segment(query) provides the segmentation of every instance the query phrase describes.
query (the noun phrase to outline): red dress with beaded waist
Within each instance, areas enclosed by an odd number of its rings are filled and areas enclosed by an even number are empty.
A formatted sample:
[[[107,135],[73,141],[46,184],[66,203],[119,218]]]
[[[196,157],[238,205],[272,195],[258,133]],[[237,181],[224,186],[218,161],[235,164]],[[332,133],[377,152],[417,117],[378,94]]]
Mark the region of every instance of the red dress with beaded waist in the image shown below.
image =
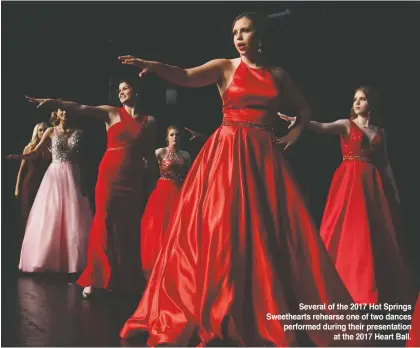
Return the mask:
[[[355,302],[364,303],[386,302],[391,303],[409,303],[415,300],[415,294],[410,283],[404,252],[400,248],[398,241],[397,234],[403,232],[396,229],[398,224],[390,207],[390,200],[393,195],[389,192],[392,188],[383,172],[386,161],[384,154],[383,132],[379,128],[371,143],[367,136],[354,122],[350,120],[350,131],[348,137],[340,137],[342,150],[343,160],[333,177],[320,229],[321,236],[338,272]]]
[[[180,153],[168,147],[167,153],[164,158],[158,160],[160,172],[160,178],[157,183],[156,187],[149,197],[141,222],[141,258],[144,275],[148,279],[156,259],[161,248],[164,235],[175,209],[179,196],[182,183],[188,170],[187,162]]]
[[[109,128],[107,134],[107,149],[100,163],[95,191],[95,200],[96,210],[90,233],[88,251],[88,265],[76,283],[83,287],[90,286],[101,288],[128,291],[139,291],[143,288],[145,283],[141,268],[139,244],[140,244],[140,221],[144,206],[146,191],[145,187],[146,173],[145,164],[142,157],[146,152],[148,139],[145,127],[147,117],[145,116],[138,120],[131,117],[123,107],[119,109],[120,121]]]
[[[232,82],[223,95],[223,123],[209,138],[191,167],[182,188],[179,200],[143,296],[136,311],[123,327],[121,337],[128,338],[145,329],[149,334],[148,345],[170,343],[185,346],[196,331],[204,345],[213,339],[227,336],[243,345],[257,345],[291,346],[298,344],[300,332],[285,329],[283,325],[297,323],[286,318],[287,313],[299,313],[299,304],[350,303],[351,299],[334,268],[309,214],[301,193],[283,157],[281,148],[273,143],[272,125],[277,117],[280,93],[269,69],[252,69],[241,62],[235,72]],[[319,345],[333,344],[334,331],[307,331],[313,342]],[[271,320],[266,316],[270,314],[285,314],[284,320]]]

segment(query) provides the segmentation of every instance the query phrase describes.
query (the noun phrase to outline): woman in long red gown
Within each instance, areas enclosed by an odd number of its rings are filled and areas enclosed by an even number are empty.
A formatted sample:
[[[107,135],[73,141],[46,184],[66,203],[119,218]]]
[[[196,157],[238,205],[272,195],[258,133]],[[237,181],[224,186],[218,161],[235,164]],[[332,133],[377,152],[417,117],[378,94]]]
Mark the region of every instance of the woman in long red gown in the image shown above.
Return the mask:
[[[167,133],[166,140],[168,147],[156,149],[156,157],[158,161],[160,172],[160,176],[155,189],[151,194],[147,203],[141,222],[141,256],[143,272],[147,280],[148,279],[158,254],[161,248],[164,235],[175,209],[179,196],[181,187],[191,163],[191,158],[188,152],[184,151],[179,148],[181,140],[181,131],[175,126],[168,126],[166,133]]]
[[[215,59],[197,68],[186,69],[126,56],[118,58],[124,63],[139,66],[144,72],[152,72],[173,84],[196,87],[217,83],[223,102],[223,123],[209,138],[191,167],[183,186],[175,213],[167,230],[162,247],[137,310],[122,328],[121,337],[128,338],[144,330],[149,332],[148,344],[152,346],[167,343],[185,346],[196,331],[203,345],[214,339],[228,336],[243,345],[257,345],[292,346],[298,344],[301,332],[296,325],[316,323],[303,315],[315,313],[305,309],[299,304],[350,303],[351,299],[339,277],[325,249],[303,200],[302,195],[283,157],[283,150],[273,143],[272,127],[279,106],[289,102],[299,110],[303,121],[281,140],[289,146],[297,139],[310,115],[310,110],[284,69],[262,65],[257,50],[262,29],[259,16],[248,13],[235,18],[233,29],[234,43],[241,57],[234,59]],[[342,345],[343,341],[334,341],[334,335],[342,331],[306,330],[307,334],[316,345]],[[289,312],[301,317],[287,318]],[[274,320],[271,315],[284,315]],[[330,312],[319,309],[314,312]]]
[[[119,85],[119,99],[123,106],[119,108],[106,105],[94,107],[71,102],[48,99],[40,99],[30,98],[31,101],[45,105],[57,105],[79,114],[95,117],[105,122],[107,131],[107,149],[100,163],[95,191],[95,200],[96,210],[91,229],[88,248],[88,265],[77,281],[79,285],[83,287],[83,297],[88,298],[93,292],[94,288],[110,289],[127,292],[140,291],[144,284],[144,278],[141,270],[140,251],[140,221],[149,188],[145,186],[146,176],[145,159],[151,172],[151,177],[157,177],[158,170],[156,158],[154,152],[156,137],[156,121],[153,117],[144,113],[140,107],[133,83],[128,80],[123,80]]]
[[[420,293],[417,298],[416,304],[415,307],[413,311],[411,323],[411,328],[409,332],[409,339],[406,343],[406,347],[420,347]]]
[[[375,106],[371,88],[367,87],[360,87],[355,92],[350,119],[341,119],[331,123],[310,122],[309,129],[322,133],[340,135],[343,160],[333,177],[320,228],[321,237],[343,281],[355,302],[362,303],[413,303],[416,295],[411,282],[405,253],[398,241],[402,232],[397,212],[399,199],[386,149],[384,131],[373,124]],[[283,119],[293,122],[295,119],[281,114]]]
[[[28,217],[39,187],[45,173],[51,161],[51,152],[47,147],[38,157],[30,160],[23,159],[21,162],[17,177],[15,191],[15,197],[20,199],[21,204],[22,226],[24,230]],[[30,142],[24,149],[23,154],[26,154],[32,150],[37,146],[48,126],[45,122],[41,122],[34,127],[33,134]]]

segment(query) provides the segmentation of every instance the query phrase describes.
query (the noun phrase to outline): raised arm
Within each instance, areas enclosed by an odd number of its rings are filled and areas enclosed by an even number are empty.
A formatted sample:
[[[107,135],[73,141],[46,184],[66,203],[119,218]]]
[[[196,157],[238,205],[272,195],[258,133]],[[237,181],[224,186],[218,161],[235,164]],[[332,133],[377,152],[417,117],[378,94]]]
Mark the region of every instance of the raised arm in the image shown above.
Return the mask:
[[[77,114],[81,116],[86,116],[95,118],[100,120],[108,124],[112,123],[112,119],[118,115],[118,109],[112,106],[107,105],[95,106],[84,105],[71,101],[66,101],[54,99],[36,98],[25,96],[31,102],[37,104],[37,108],[45,106],[56,109],[61,108]]]
[[[7,159],[20,159],[22,160],[33,159],[39,156],[42,152],[48,145],[50,141],[50,139],[53,133],[54,129],[53,127],[49,127],[44,133],[40,141],[36,147],[30,151],[28,151],[25,153],[21,155],[11,155],[7,156]]]
[[[215,59],[197,67],[186,69],[175,66],[168,65],[157,61],[148,61],[128,55],[129,56],[121,56],[117,58],[124,64],[136,66],[141,69],[139,76],[141,77],[147,73],[155,73],[156,75],[172,84],[186,87],[201,87],[213,84],[217,84],[221,81],[225,67],[229,64],[229,59]]]
[[[15,197],[18,197],[20,194],[20,188],[22,177],[22,173],[26,165],[27,161],[24,159],[22,159],[20,165],[19,170],[17,176],[16,184],[15,189]],[[23,152],[23,154],[27,154],[28,152],[28,148],[26,145]]]

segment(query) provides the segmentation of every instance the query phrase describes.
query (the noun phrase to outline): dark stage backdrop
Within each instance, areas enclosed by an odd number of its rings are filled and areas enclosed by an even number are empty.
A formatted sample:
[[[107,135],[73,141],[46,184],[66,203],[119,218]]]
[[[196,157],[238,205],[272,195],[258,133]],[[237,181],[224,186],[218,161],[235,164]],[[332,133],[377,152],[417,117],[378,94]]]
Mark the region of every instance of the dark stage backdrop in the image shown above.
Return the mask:
[[[2,262],[2,277],[15,275],[22,231],[18,228],[18,206],[13,196],[18,163],[4,160],[4,156],[11,153],[20,153],[30,138],[33,127],[37,122],[48,119],[48,110],[38,110],[24,99],[25,94],[42,97],[61,97],[87,104],[102,104],[115,103],[117,75],[137,74],[136,69],[119,66],[117,55],[131,54],[144,58],[187,67],[198,65],[214,58],[235,56],[231,34],[231,21],[239,12],[256,10],[268,14],[291,10],[291,15],[272,22],[269,53],[272,61],[286,69],[305,94],[313,110],[315,120],[330,121],[348,116],[354,89],[362,84],[371,84],[379,90],[381,97],[381,114],[388,134],[389,152],[401,196],[406,239],[410,248],[413,270],[419,274],[418,248],[420,235],[418,185],[418,132],[414,125],[418,119],[419,75],[418,45],[420,6],[413,2],[139,2],[2,2]],[[177,105],[167,105],[165,97],[166,83],[149,75],[144,80],[146,105],[159,122],[159,146],[164,145],[164,127],[176,122],[208,135],[221,123],[221,99],[215,86],[196,89],[179,88]],[[287,157],[306,196],[315,220],[319,224],[332,175],[340,160],[339,138],[307,134],[289,152]],[[99,161],[105,148],[105,129],[103,124],[88,119],[80,121],[86,130],[86,153],[89,159],[90,189],[92,199]],[[185,148],[196,155],[202,143],[185,143]],[[280,124],[279,131],[284,133],[285,127]]]

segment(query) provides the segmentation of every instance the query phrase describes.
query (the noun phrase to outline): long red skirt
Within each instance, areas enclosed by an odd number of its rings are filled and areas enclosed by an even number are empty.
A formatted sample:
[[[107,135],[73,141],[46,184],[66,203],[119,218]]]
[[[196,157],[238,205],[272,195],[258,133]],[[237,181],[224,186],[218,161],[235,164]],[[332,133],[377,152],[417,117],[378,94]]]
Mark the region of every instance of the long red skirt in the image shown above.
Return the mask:
[[[121,290],[126,292],[139,291],[144,287],[145,281],[141,269],[140,252],[139,248],[140,242],[140,222],[145,203],[145,197],[143,185],[145,174],[144,164],[141,158],[132,156],[124,150],[106,151],[100,165],[95,192],[96,213],[93,220],[88,247],[88,265],[76,283],[83,287],[90,286],[98,288]],[[127,160],[133,158],[132,164]]]
[[[149,197],[141,222],[141,257],[143,272],[147,280],[148,279],[162,245],[164,235],[174,211],[179,198],[180,186],[172,180],[159,179],[157,183],[156,187]]]
[[[411,323],[411,329],[409,333],[409,340],[407,340],[406,346],[409,347],[420,347],[420,294],[417,298],[417,300],[413,313]]]
[[[221,126],[209,139],[192,166],[181,191],[178,205],[165,236],[162,249],[158,256],[145,291],[137,309],[122,328],[121,337],[128,338],[143,330],[149,331],[148,344],[152,346],[164,343],[186,345],[196,330],[204,345],[215,338],[229,337],[243,345],[261,345],[290,346],[297,345],[302,331],[284,325],[318,324],[319,321],[302,318],[298,320],[287,318],[288,313],[303,314],[328,313],[328,309],[311,310],[299,308],[302,304],[350,303],[351,299],[336,271],[320,238],[294,179],[282,156],[282,150],[273,143],[271,133],[254,128]],[[328,331],[307,329],[306,334],[319,346],[343,345],[343,341],[334,341],[334,334],[341,333],[340,329]],[[271,315],[285,315],[281,319]],[[338,320],[334,323],[342,323],[347,321]]]
[[[403,232],[395,230],[396,220],[386,197],[380,173],[372,164],[361,161],[343,161],[333,178],[321,226],[321,236],[339,274],[355,302],[364,303],[375,303],[382,302],[407,304],[415,302],[415,294],[411,284],[406,257],[398,242],[397,234]]]

